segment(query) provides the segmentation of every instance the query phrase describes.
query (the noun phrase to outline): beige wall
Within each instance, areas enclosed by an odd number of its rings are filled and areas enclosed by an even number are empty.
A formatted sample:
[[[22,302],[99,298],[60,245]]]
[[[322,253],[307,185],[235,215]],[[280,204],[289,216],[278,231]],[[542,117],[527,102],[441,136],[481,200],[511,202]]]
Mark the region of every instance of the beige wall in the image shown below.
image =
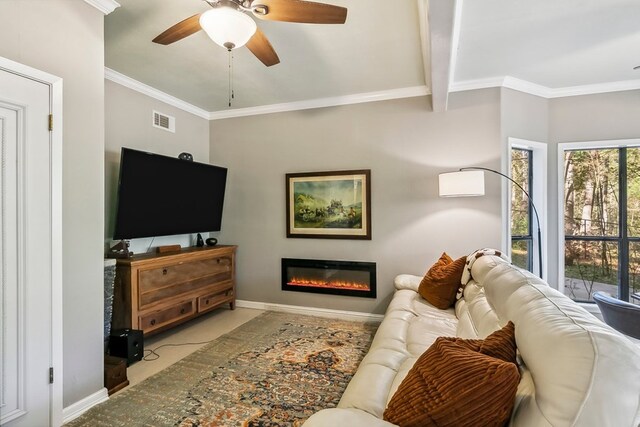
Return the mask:
[[[105,151],[104,155],[105,169],[105,243],[109,245],[113,236],[117,194],[117,188],[121,146],[175,157],[182,152],[190,152],[196,161],[209,163],[209,121],[166,104],[116,83],[105,79]],[[182,235],[157,237],[153,239],[135,239],[131,241],[131,248],[135,253],[144,252],[159,245],[178,244],[185,246],[194,245],[193,236]],[[175,133],[152,127],[152,114],[153,110],[175,117]]]
[[[617,92],[552,99],[550,103],[550,141],[555,142],[565,142],[636,138],[640,137],[640,90]]]
[[[500,196],[498,188],[489,188],[487,198],[443,199],[438,197],[438,173],[473,165],[500,168],[500,91],[495,89],[452,94],[447,113],[431,113],[429,98],[415,98],[221,120],[211,122],[211,162],[230,168],[220,243],[238,244],[238,299],[379,313],[384,311],[393,289],[392,279],[401,272],[422,275],[444,250],[456,258],[484,246],[497,247],[500,243]],[[373,239],[369,241],[285,238],[285,174],[291,172],[361,169],[372,169],[372,217]],[[378,299],[374,300],[352,297],[307,294],[280,291],[280,261],[282,257],[374,261],[378,268]]]
[[[0,5],[0,55],[63,78],[63,300],[64,407],[100,390],[103,386],[103,359],[102,328],[103,306],[103,250],[101,237],[103,233],[104,82],[103,14],[83,1],[53,0],[1,0]]]
[[[501,91],[501,127],[503,135],[505,139],[504,143],[506,148],[507,144],[506,138],[511,137],[540,142],[547,142],[549,130],[549,100],[544,98],[510,89],[503,88]]]

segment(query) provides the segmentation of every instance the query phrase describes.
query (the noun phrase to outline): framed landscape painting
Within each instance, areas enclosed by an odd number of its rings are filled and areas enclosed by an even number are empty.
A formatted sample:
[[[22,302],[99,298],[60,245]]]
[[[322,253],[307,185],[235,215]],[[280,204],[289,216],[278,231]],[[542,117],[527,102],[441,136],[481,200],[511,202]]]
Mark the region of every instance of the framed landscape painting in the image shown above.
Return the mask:
[[[297,173],[286,174],[286,182],[287,204],[286,209],[287,231],[287,237],[307,238],[360,239],[371,240],[370,170],[350,170],[344,171]]]

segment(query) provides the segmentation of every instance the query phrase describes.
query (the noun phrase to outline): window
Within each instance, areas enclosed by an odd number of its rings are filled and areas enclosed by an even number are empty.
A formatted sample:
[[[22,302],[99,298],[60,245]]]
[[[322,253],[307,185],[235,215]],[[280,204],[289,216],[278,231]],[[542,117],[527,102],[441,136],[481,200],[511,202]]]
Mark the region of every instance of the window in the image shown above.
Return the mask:
[[[533,246],[532,223],[532,209],[528,196],[516,185],[511,182],[511,198],[510,202],[511,216],[511,226],[510,230],[511,238],[511,257],[514,264],[526,270],[533,271]],[[533,172],[532,165],[532,160],[533,154],[532,150],[520,148],[512,148],[511,153],[511,178],[530,194],[533,194],[532,177]]]
[[[518,185],[503,179],[503,195],[503,228],[503,248],[510,251],[510,255],[513,263],[545,279],[547,268],[545,243],[546,239],[546,224],[547,147],[546,143],[509,137],[503,169]],[[525,195],[522,188],[528,193],[531,199]],[[538,225],[536,210],[540,221]]]
[[[564,293],[576,301],[593,302],[593,292],[605,291],[623,300],[640,303],[640,148],[632,146],[598,148],[572,148],[563,150],[564,160]]]

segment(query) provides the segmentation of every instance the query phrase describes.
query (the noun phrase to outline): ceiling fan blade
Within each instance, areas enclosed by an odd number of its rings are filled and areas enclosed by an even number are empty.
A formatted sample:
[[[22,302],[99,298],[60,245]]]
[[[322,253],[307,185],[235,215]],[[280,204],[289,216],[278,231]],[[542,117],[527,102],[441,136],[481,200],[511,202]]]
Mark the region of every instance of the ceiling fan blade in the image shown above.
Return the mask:
[[[245,46],[267,67],[278,64],[280,61],[278,56],[269,41],[261,30],[258,28],[255,33]]]
[[[345,24],[347,13],[347,8],[327,4],[300,0],[254,0],[252,6],[255,16],[261,19],[268,20],[303,23],[328,24]]]
[[[153,40],[154,43],[165,45],[171,44],[197,32],[197,31],[201,30],[199,19],[201,14],[196,14],[174,25],[166,30],[155,38]]]

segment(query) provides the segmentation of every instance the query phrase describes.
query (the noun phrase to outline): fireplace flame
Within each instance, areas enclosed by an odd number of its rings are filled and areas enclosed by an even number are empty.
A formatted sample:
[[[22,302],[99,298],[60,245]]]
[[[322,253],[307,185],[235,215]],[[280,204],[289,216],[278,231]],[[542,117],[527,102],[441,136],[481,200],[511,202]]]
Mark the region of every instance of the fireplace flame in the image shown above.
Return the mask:
[[[370,289],[369,285],[361,282],[343,281],[335,280],[337,281],[330,281],[311,279],[294,277],[289,280],[287,284],[293,286],[304,286],[321,288],[325,288],[346,289],[360,291],[369,291]]]

